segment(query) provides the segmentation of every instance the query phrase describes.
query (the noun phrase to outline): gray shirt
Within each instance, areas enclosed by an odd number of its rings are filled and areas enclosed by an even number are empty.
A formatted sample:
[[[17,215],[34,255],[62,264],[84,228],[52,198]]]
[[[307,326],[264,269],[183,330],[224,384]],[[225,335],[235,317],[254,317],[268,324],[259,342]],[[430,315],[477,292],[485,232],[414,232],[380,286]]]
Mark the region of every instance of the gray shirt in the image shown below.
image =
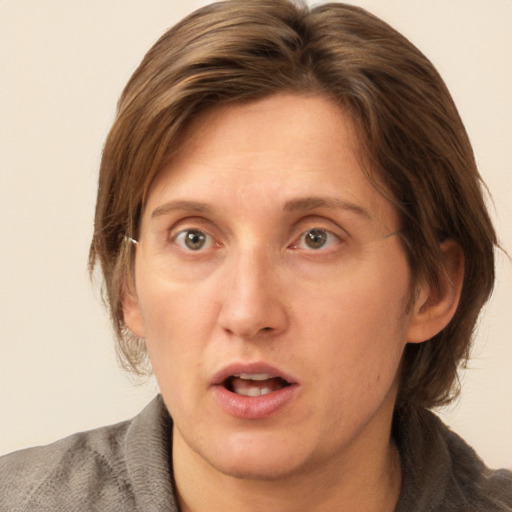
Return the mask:
[[[135,419],[118,424],[71,436],[47,446],[26,449],[0,458],[0,512],[69,512],[97,511],[106,512],[178,512],[170,463],[172,421],[159,394]],[[433,414],[425,410],[396,412],[393,433],[401,455],[403,475],[402,490],[396,512],[477,512],[512,512],[512,473],[506,470],[492,471],[487,468],[468,445],[452,432]]]

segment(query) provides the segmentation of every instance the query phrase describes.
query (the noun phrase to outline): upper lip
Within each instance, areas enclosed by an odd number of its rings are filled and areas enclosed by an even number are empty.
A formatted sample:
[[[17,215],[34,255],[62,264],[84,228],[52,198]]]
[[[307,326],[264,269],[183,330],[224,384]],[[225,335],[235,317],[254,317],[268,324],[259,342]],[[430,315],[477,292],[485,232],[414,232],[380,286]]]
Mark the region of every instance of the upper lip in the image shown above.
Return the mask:
[[[298,382],[294,376],[272,365],[262,362],[245,363],[239,362],[237,363],[231,363],[223,368],[214,375],[211,381],[212,385],[220,385],[225,383],[227,379],[236,375],[245,374],[268,374],[273,377],[281,378],[290,384],[297,384]]]

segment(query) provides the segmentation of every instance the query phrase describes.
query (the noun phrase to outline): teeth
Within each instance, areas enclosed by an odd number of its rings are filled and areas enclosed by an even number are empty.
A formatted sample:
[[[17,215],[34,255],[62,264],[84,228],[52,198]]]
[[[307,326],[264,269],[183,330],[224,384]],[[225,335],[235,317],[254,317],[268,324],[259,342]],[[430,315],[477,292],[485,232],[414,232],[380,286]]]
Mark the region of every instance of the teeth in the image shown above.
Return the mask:
[[[226,381],[225,385],[230,391],[243,396],[252,397],[260,397],[279,390],[288,385],[283,379],[279,378],[272,374],[264,373],[256,374],[242,373],[240,374],[234,375]]]
[[[270,393],[273,391],[269,388],[263,387],[264,388],[253,387],[249,387],[249,388],[237,390],[237,394],[245,396],[253,397],[257,397],[265,395]]]
[[[274,378],[271,374],[263,373],[261,374],[242,374],[236,375],[234,376],[244,380],[247,380],[262,381]]]

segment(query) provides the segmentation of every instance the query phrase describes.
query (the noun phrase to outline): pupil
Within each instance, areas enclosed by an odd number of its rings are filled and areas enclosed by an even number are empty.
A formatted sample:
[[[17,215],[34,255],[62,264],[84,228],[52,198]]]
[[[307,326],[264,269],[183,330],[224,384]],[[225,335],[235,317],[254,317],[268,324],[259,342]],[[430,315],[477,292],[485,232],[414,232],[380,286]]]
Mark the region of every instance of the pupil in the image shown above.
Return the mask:
[[[309,247],[314,248],[319,248],[323,246],[326,242],[327,236],[324,230],[316,229],[311,229],[306,235],[306,243]]]
[[[188,248],[192,250],[196,250],[200,249],[204,246],[206,239],[205,234],[199,231],[194,230],[187,232],[185,239],[185,243]]]

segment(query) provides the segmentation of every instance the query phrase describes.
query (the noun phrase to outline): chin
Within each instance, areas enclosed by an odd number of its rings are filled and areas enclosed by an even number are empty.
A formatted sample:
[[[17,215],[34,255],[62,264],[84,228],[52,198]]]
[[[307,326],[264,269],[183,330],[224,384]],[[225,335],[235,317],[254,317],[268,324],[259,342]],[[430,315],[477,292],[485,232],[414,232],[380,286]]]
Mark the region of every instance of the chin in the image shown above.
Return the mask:
[[[205,454],[204,458],[218,471],[227,476],[240,479],[268,481],[283,479],[302,472],[307,464],[307,454],[298,449],[297,442],[293,443],[280,439],[264,439],[268,436],[257,436],[234,439],[239,436],[232,436],[229,440],[223,443],[217,443],[221,450]]]
[[[235,457],[230,460],[219,460],[212,464],[220,473],[233,478],[246,480],[267,481],[273,481],[282,480],[301,472],[302,464],[296,462],[298,461],[287,460],[271,455],[265,457],[263,453],[256,457]]]

